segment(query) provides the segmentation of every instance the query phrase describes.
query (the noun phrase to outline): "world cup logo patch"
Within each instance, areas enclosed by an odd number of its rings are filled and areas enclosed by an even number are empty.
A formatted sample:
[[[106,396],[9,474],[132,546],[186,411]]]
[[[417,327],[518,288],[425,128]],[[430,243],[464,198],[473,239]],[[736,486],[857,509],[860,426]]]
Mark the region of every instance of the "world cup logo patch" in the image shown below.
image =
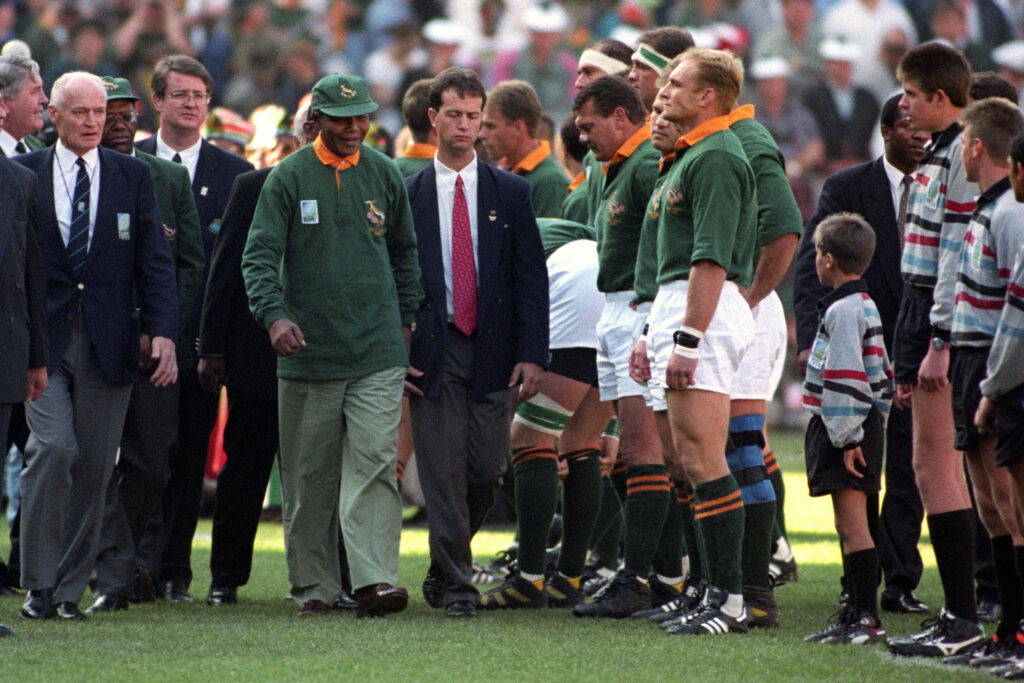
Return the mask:
[[[373,235],[379,237],[384,234],[384,227],[386,218],[386,214],[377,207],[374,200],[368,200],[365,202],[367,209],[366,216],[371,225],[370,230]]]

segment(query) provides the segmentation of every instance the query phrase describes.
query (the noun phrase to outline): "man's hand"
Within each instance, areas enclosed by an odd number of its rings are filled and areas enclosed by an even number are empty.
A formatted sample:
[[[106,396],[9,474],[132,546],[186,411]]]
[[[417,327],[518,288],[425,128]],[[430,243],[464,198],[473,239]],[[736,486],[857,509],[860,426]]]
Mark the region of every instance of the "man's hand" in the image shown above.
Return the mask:
[[[987,435],[995,433],[994,426],[993,417],[996,404],[992,399],[982,396],[974,417],[974,424],[980,434]]]
[[[863,474],[857,471],[857,467],[866,468],[867,465],[860,447],[858,446],[844,451],[843,459],[845,468],[850,475],[858,479],[863,478]]]
[[[522,381],[522,386],[520,387],[517,399],[517,404],[521,403],[533,397],[539,391],[539,383],[543,370],[541,366],[533,363],[523,362],[515,364],[507,387],[511,388]]]
[[[303,335],[298,325],[286,318],[282,318],[272,323],[269,329],[269,334],[273,349],[277,355],[284,357],[293,355],[306,345]]]
[[[799,351],[797,354],[796,361],[797,369],[801,377],[805,377],[808,360],[810,355],[810,348]]]
[[[140,352],[138,365],[140,373],[144,373],[152,366],[153,362],[151,354],[151,341],[149,335],[145,334],[140,334]]]
[[[948,386],[949,352],[948,348],[940,351],[930,346],[921,364],[918,373],[918,386],[926,391],[936,391]]]
[[[40,366],[38,367],[33,367],[28,370],[27,396],[26,400],[29,402],[36,400],[45,390],[48,385],[48,376],[46,366]]]
[[[201,357],[198,362],[198,373],[201,385],[204,390],[215,393],[219,392],[223,384],[226,372],[225,359],[221,356],[210,356],[206,357]]]
[[[600,468],[602,476],[610,475],[613,469],[618,456],[618,449],[616,443],[616,448],[605,448],[606,439],[610,439],[610,437],[602,437],[601,442],[602,444],[601,455],[599,456]]]
[[[409,396],[423,396],[423,391],[419,388],[408,379],[404,380],[404,395]],[[407,366],[407,377],[420,378],[424,376],[423,372],[411,366]]]
[[[894,403],[897,401],[905,407],[910,407],[912,404],[912,397],[914,388],[913,385],[903,384],[896,384],[896,394]]]
[[[558,481],[560,485],[566,478],[568,476],[569,470],[568,462],[562,458],[556,458],[557,466],[557,471]]]
[[[175,351],[175,343],[166,337],[152,337],[151,346],[151,358],[158,363],[150,379],[153,384],[159,388],[177,382],[178,374]]]
[[[687,388],[696,383],[694,378],[698,360],[681,356],[673,352],[670,355],[666,368],[666,383],[669,388],[678,390]]]
[[[628,363],[629,373],[630,377],[635,381],[642,384],[648,382],[651,378],[650,362],[647,353],[647,342],[641,339],[636,342],[631,352]]]

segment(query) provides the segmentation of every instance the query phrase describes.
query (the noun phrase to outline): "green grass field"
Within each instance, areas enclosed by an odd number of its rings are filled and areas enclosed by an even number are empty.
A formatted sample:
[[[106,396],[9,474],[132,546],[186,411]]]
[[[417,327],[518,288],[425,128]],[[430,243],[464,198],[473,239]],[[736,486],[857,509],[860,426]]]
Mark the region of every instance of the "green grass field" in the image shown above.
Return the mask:
[[[241,591],[238,607],[212,609],[203,602],[209,579],[209,521],[202,522],[194,544],[194,603],[185,605],[161,602],[88,619],[85,623],[25,622],[17,617],[20,598],[0,598],[0,621],[13,626],[16,636],[0,641],[0,681],[119,680],[399,680],[644,681],[706,678],[714,681],[835,680],[866,681],[938,681],[983,678],[982,674],[929,661],[893,659],[882,647],[825,646],[802,643],[802,636],[821,628],[835,608],[840,568],[829,501],[807,497],[800,434],[776,434],[773,444],[786,473],[788,525],[799,563],[800,581],[777,589],[783,622],[779,629],[716,637],[668,636],[649,623],[575,619],[568,610],[485,613],[470,621],[451,621],[425,604],[418,588],[428,564],[426,530],[408,528],[402,536],[401,581],[412,593],[408,611],[385,619],[357,620],[351,612],[315,619],[299,619],[296,605],[281,598],[288,589],[281,526],[265,524],[260,529],[252,579]],[[926,574],[917,595],[935,609],[942,601],[930,546],[924,545]],[[486,558],[509,544],[510,529],[481,532],[473,546],[478,557]],[[917,629],[919,618],[882,615],[889,634],[903,634]],[[7,533],[2,529],[0,549],[6,556]],[[81,608],[92,604],[87,593]]]

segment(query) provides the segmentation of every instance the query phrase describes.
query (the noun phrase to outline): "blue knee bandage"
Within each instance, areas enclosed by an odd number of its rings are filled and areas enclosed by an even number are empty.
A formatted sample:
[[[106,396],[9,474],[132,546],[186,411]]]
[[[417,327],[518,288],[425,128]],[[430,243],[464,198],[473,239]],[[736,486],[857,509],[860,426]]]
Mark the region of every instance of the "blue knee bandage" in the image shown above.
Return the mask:
[[[763,438],[762,433],[765,421],[765,415],[749,414],[730,418],[729,427],[729,438],[726,455],[727,463],[739,486],[744,504],[770,503],[776,500],[774,490],[766,474],[762,449]]]

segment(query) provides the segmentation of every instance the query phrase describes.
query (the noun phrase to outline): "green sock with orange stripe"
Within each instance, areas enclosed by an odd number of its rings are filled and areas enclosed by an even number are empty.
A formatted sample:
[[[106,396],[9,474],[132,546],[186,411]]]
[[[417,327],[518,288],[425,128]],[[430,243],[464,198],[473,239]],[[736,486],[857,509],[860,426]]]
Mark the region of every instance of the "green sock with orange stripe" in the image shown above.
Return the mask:
[[[733,476],[729,475],[695,486],[695,519],[706,555],[706,564],[709,574],[706,578],[709,583],[734,595],[742,594],[742,551],[745,513],[739,488]]]
[[[557,568],[564,576],[574,578],[580,576],[585,564],[589,541],[593,533],[601,504],[602,486],[599,457],[600,450],[593,448],[564,452],[560,455],[567,461],[569,472],[563,483],[562,539]]]
[[[671,485],[665,465],[652,465],[629,466],[626,473],[625,527],[624,542],[625,568],[645,580],[650,572],[661,534],[671,497]]]
[[[681,485],[679,489],[679,507],[685,550],[689,557],[689,575],[693,580],[706,579],[706,573],[703,564],[705,555],[699,537],[694,518],[694,509],[695,499],[693,488],[688,485]]]
[[[683,484],[673,482],[670,501],[658,546],[653,562],[653,570],[662,577],[678,577],[682,575],[682,559],[686,551],[683,533],[683,522],[681,513]]]
[[[538,447],[514,448],[512,454],[513,472],[517,513],[518,549],[517,560],[521,571],[530,574],[543,574],[546,566],[545,556],[548,533],[558,501],[557,455],[553,449]]]
[[[775,493],[775,522],[773,532],[773,542],[781,537],[788,539],[785,524],[784,504],[785,500],[785,486],[781,469],[773,451],[770,450],[764,454],[766,473]]]

